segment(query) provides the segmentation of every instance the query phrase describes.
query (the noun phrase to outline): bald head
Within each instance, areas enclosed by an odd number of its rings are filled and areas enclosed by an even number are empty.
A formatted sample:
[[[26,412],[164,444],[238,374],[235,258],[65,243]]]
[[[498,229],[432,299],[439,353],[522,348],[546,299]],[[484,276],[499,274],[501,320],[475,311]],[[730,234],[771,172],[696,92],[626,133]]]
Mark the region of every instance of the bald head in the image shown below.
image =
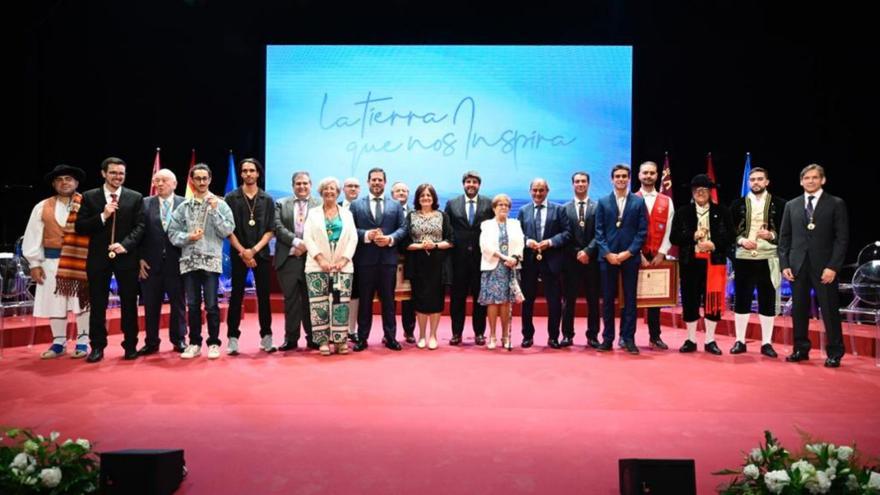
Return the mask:
[[[167,198],[173,194],[177,186],[177,182],[176,175],[171,170],[163,168],[158,171],[153,175],[152,184],[156,189],[157,195],[163,198]]]

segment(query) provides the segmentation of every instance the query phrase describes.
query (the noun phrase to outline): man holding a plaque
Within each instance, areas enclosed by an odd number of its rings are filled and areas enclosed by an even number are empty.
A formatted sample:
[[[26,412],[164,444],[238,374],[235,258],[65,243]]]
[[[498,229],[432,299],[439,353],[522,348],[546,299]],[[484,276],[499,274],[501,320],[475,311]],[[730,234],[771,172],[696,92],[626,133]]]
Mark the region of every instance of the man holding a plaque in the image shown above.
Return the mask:
[[[522,289],[524,297],[521,316],[523,338],[521,346],[526,349],[533,345],[534,328],[533,321],[533,310],[536,297],[539,275],[543,282],[544,295],[548,306],[548,346],[554,349],[560,349],[559,335],[562,309],[559,278],[563,260],[563,249],[570,236],[567,218],[563,208],[547,200],[549,185],[544,178],[534,178],[530,185],[530,194],[533,200],[519,210],[517,219],[520,223],[525,237],[525,244],[522,275]]]
[[[683,316],[689,336],[680,349],[683,354],[697,351],[696,330],[700,314],[699,308],[703,304],[706,334],[704,348],[706,352],[716,355],[722,354],[714,338],[715,330],[724,308],[726,280],[726,256],[735,236],[727,208],[710,201],[710,191],[717,186],[704,174],[698,174],[691,180],[693,201],[682,208],[674,217],[670,237],[671,243],[679,247],[679,259]]]
[[[767,188],[770,183],[768,173],[763,167],[753,167],[748,178],[750,191],[745,197],[739,198],[732,203],[730,211],[733,225],[736,230],[735,256],[733,261],[735,292],[735,325],[736,341],[729,353],[738,354],[746,352],[745,338],[752,307],[753,294],[757,287],[758,307],[762,338],[761,354],[775,359],[777,355],[772,346],[772,336],[777,305],[777,290],[781,281],[777,244],[779,230],[786,201],[770,194]]]
[[[840,198],[824,192],[822,187],[825,182],[824,168],[817,164],[810,164],[801,171],[800,178],[804,194],[788,202],[784,210],[779,241],[779,255],[783,276],[791,282],[793,307],[792,311],[794,338],[794,352],[785,359],[789,362],[807,361],[811,343],[808,337],[809,314],[811,302],[810,289],[814,289],[821,311],[827,340],[825,367],[839,368],[844,349],[839,309],[838,274],[844,260],[849,239],[848,218],[845,202]]]
[[[657,191],[656,186],[659,169],[658,165],[651,160],[641,163],[638,177],[642,188],[635,194],[645,200],[648,213],[648,227],[646,239],[641,251],[641,268],[655,267],[664,261],[671,246],[669,239],[670,229],[674,214],[674,205],[670,197]],[[669,347],[661,340],[660,307],[651,307],[646,309],[650,346],[654,349],[665,350]]]
[[[104,184],[83,194],[82,204],[74,227],[78,234],[90,236],[86,270],[88,276],[91,307],[89,322],[89,335],[91,350],[86,360],[91,363],[101,361],[107,344],[106,311],[109,295],[111,276],[115,275],[120,300],[122,321],[124,360],[137,359],[138,320],[137,303],[139,260],[137,250],[144,232],[143,198],[140,193],[123,187],[126,171],[126,164],[121,158],[109,157],[103,161],[101,167]]]
[[[599,305],[600,288],[599,263],[597,258],[598,250],[595,240],[595,224],[596,202],[588,197],[590,178],[588,173],[581,171],[572,174],[572,184],[574,199],[564,205],[570,236],[570,243],[565,247],[564,280],[564,305],[562,323],[563,338],[560,345],[564,347],[573,345],[575,312],[577,298],[580,287],[584,287],[588,309],[586,334],[588,346],[598,348],[600,344],[598,338],[600,324]]]
[[[615,337],[615,300],[618,290],[618,276],[622,279],[623,290],[622,313],[620,325],[620,338],[626,351],[631,354],[639,354],[639,348],[635,345],[637,284],[640,261],[639,256],[647,234],[648,215],[644,200],[630,192],[630,167],[624,164],[618,164],[613,167],[611,174],[613,189],[612,193],[598,201],[596,215],[596,242],[599,248],[599,258],[603,292],[603,342],[598,346],[598,351],[610,351]]]

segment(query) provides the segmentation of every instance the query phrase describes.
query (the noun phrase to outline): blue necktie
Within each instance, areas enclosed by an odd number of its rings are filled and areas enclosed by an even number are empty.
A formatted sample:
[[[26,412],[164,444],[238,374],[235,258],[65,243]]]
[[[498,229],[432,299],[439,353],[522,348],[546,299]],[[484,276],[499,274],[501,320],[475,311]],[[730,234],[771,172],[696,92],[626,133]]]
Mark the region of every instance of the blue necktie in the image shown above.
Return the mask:
[[[474,204],[474,200],[468,200],[468,208],[467,212],[469,220],[469,224],[472,225],[474,224],[475,208]]]
[[[810,221],[811,223],[814,215],[814,206],[813,204],[814,196],[810,195],[812,196],[808,196],[808,203],[806,207],[806,211],[809,223]]]
[[[536,241],[541,242],[543,237],[542,218],[542,210],[544,207],[544,205],[537,205],[536,208],[535,220],[536,236]]]

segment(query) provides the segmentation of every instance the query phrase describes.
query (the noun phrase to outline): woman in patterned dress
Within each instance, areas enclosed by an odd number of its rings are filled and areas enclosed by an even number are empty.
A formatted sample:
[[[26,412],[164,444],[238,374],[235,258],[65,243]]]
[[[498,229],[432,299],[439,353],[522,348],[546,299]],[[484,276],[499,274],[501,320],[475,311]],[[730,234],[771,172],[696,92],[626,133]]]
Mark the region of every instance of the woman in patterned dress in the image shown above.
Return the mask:
[[[505,193],[494,196],[491,204],[496,217],[481,223],[480,245],[482,254],[481,263],[481,282],[478,303],[487,306],[487,314],[490,330],[490,334],[487,344],[487,349],[494,349],[496,345],[496,324],[500,315],[502,330],[502,345],[510,350],[510,331],[511,303],[517,302],[521,295],[519,291],[517,267],[522,258],[525,239],[519,221],[508,217],[511,206],[511,199]]]
[[[348,209],[339,207],[337,200],[340,189],[339,181],[332,176],[319,181],[318,192],[323,200],[322,205],[309,210],[304,226],[303,239],[308,252],[305,271],[310,307],[310,318],[313,330],[313,339],[319,346],[321,355],[329,355],[334,352],[345,355],[348,351],[347,341],[348,337],[349,303],[352,288],[353,258],[357,244],[357,234],[352,215]]]
[[[451,284],[451,268],[447,250],[452,247],[452,232],[450,220],[444,212],[440,211],[437,193],[432,185],[425,183],[417,187],[414,197],[414,210],[407,215],[407,224],[409,235],[409,243],[406,247],[407,251],[405,270],[406,277],[412,283],[412,299],[419,330],[418,347],[432,349],[438,348],[437,331],[445,300],[445,286]],[[427,342],[425,329],[430,320],[430,332]]]

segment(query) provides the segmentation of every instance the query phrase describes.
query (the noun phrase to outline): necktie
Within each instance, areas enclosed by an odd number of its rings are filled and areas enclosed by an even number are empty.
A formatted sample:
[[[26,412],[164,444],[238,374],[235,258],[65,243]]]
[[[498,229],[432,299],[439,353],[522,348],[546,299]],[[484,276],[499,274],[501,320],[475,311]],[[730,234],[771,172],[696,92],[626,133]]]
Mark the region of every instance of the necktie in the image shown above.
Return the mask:
[[[470,225],[474,225],[475,207],[474,200],[468,200],[468,208],[467,213]]]
[[[305,217],[304,210],[305,202],[301,200],[296,200],[297,210],[295,221],[295,235],[298,239],[303,237],[304,217]]]
[[[383,206],[382,202],[382,198],[374,198],[375,204],[376,202],[374,213],[374,219],[376,223],[381,223],[381,219],[383,214],[382,206]]]
[[[118,195],[115,193],[110,193],[111,201],[111,202],[116,203],[117,201]]]
[[[536,240],[539,242],[543,240],[542,215],[542,210],[544,207],[544,205],[537,205],[536,208],[535,220],[536,236]]]
[[[161,200],[161,215],[162,219],[161,219],[163,230],[167,231],[168,223],[168,218],[170,210],[170,202],[167,200]]]
[[[806,207],[806,213],[809,221],[811,222],[813,218],[814,214],[814,206],[813,204],[814,196],[810,195],[812,196],[808,196],[808,203]]]
[[[585,202],[583,201],[579,201],[578,205],[578,218],[581,226],[582,225],[583,226],[584,219],[585,215]]]

